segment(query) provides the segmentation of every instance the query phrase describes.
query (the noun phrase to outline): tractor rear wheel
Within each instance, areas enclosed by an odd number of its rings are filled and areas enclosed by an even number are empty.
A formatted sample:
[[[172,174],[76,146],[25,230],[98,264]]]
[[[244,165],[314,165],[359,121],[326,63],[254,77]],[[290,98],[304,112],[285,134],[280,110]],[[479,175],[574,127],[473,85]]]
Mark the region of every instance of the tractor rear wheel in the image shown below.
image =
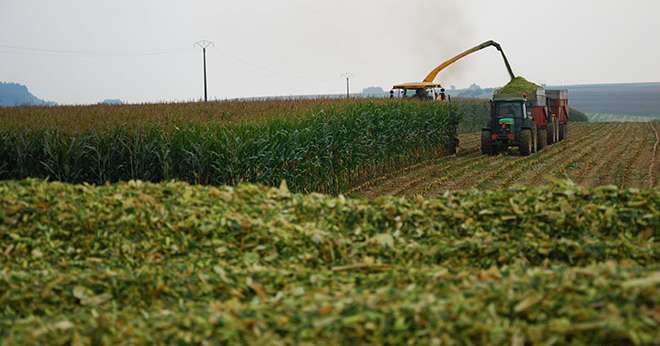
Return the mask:
[[[538,143],[537,147],[538,151],[540,151],[544,149],[547,145],[548,136],[547,133],[547,129],[539,129],[538,132]]]
[[[491,131],[483,130],[481,136],[481,153],[484,154],[488,155],[492,155],[496,152],[495,151],[493,143],[491,136]]]
[[[519,143],[519,151],[522,156],[528,156],[532,153],[533,149],[533,144],[532,131],[529,129],[523,129],[520,134]]]

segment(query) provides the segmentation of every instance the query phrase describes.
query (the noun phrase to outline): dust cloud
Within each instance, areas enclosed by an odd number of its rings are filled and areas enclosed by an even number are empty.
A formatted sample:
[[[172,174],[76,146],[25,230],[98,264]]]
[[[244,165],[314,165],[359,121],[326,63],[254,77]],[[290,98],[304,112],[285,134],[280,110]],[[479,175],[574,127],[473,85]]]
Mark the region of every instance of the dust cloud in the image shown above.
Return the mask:
[[[477,44],[470,26],[459,3],[451,1],[424,1],[420,6],[404,5],[395,12],[384,9],[384,16],[389,17],[393,23],[399,18],[398,27],[395,36],[402,53],[408,55],[410,65],[416,69],[420,80],[432,69],[440,63]],[[459,79],[463,73],[470,65],[470,61],[466,60],[457,63],[441,73],[435,80],[447,85],[453,80]]]
[[[356,86],[362,87],[376,85],[389,89],[394,83],[420,81],[436,66],[460,52],[477,44],[472,30],[458,1],[434,1],[412,0],[402,1],[382,0],[340,1],[329,3],[294,1],[295,6],[288,6],[282,20],[274,29],[283,35],[279,43],[273,43],[268,52],[272,64],[288,69],[286,64],[295,64],[297,71],[323,79],[331,80],[344,70],[355,74]],[[463,61],[446,70],[435,80],[450,86],[470,65],[470,61]],[[293,43],[305,48],[295,56],[277,56],[295,47],[282,48]],[[323,85],[318,85],[313,89],[321,89]]]

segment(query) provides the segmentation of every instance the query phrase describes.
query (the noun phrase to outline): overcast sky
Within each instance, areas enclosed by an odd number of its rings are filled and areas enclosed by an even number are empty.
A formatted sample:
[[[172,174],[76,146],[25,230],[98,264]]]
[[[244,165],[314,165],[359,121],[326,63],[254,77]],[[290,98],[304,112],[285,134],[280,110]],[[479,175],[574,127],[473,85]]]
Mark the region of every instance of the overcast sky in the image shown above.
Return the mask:
[[[201,50],[192,47],[194,42],[203,39],[215,41],[216,46],[208,51],[209,97],[219,99],[246,96],[341,93],[345,86],[341,74],[351,71],[353,91],[358,91],[367,86],[380,86],[386,89],[399,82],[421,81],[433,67],[463,50],[490,39],[500,42],[507,52],[516,73],[539,83],[568,84],[660,81],[660,47],[657,36],[660,31],[660,0],[563,0],[545,1],[511,0],[488,1],[484,0],[327,0],[253,0],[249,1],[203,0],[0,0],[0,80],[26,84],[36,96],[61,103],[94,103],[106,98],[118,98],[131,102],[192,100],[203,96]],[[499,86],[507,82],[507,74],[496,50],[492,49],[464,59],[435,80],[447,86],[465,87],[472,83],[488,86]]]

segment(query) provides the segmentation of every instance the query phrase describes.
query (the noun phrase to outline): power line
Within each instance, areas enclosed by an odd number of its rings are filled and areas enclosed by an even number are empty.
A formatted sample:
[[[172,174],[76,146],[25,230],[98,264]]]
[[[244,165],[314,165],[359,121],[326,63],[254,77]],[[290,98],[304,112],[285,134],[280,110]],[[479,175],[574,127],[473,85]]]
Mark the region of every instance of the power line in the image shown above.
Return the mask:
[[[102,57],[112,57],[123,56],[127,57],[136,56],[152,56],[176,54],[190,54],[194,52],[188,49],[166,50],[144,51],[105,51],[83,50],[69,50],[53,49],[5,44],[0,43],[0,54],[7,55],[16,55],[37,54],[61,56]],[[292,78],[306,81],[310,81],[310,76],[306,74],[291,72],[284,73],[279,71],[276,72],[270,68],[255,63],[237,55],[232,56],[225,54],[223,58],[230,59],[264,75],[283,80],[288,80]],[[328,79],[323,85],[330,86],[334,83]]]
[[[52,49],[4,44],[0,44],[0,48],[5,49],[5,53],[11,53],[12,51],[21,52],[26,52],[42,54],[70,55],[85,56],[147,56],[164,55],[175,54],[185,52],[182,49],[172,50],[136,51],[105,51],[83,50],[70,50]]]
[[[181,54],[190,54],[194,52],[190,48],[170,49],[166,49],[146,51],[114,51],[92,50],[69,50],[11,44],[0,43],[0,55],[39,55],[64,56],[86,58],[123,57],[158,56]],[[281,81],[294,79],[307,82],[314,81],[319,85],[330,87],[334,84],[329,77],[325,82],[318,75],[314,76],[292,71],[285,72],[254,63],[240,56],[224,55],[223,57],[234,61],[243,65],[264,76],[265,75]],[[206,65],[205,49],[214,46],[213,41],[201,41],[195,43],[194,47],[198,47],[202,48],[204,55],[204,65]],[[206,66],[204,66],[204,74],[205,100],[208,96],[207,88]],[[347,75],[341,77],[352,78],[351,73]],[[348,79],[347,82],[347,89],[350,88]]]

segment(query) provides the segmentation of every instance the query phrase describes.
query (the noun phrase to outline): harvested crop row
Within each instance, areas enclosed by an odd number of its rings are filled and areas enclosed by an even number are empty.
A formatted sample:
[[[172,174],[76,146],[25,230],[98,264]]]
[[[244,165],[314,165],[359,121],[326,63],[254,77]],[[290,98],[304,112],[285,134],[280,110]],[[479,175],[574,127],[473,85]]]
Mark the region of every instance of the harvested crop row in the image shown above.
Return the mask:
[[[630,158],[634,158],[636,149],[641,147],[643,151],[651,152],[652,142],[645,140],[650,133],[649,125],[637,123],[629,123],[627,124],[608,124],[608,130],[599,133],[599,140],[595,148],[589,151],[583,149],[582,153],[564,161],[565,168],[563,172],[571,179],[584,186],[594,186],[606,184],[616,184],[623,181],[629,181],[627,186],[642,187],[650,187],[648,180],[644,179],[646,175],[645,168],[649,166],[647,162],[640,161],[634,162],[635,166],[629,166],[625,169],[622,165]]]
[[[653,154],[653,148],[656,141],[655,134],[650,131],[646,136],[642,135],[638,138],[636,138],[636,145],[634,146],[633,153],[628,155],[624,160],[622,174],[617,175],[617,185],[623,187],[630,187],[636,181],[645,181],[648,174],[649,173],[635,169],[638,167],[642,167],[650,162]],[[649,187],[653,187],[653,184],[649,181]],[[648,127],[652,127],[652,123],[649,123]]]
[[[395,189],[398,191],[404,191],[406,186],[410,184],[410,174],[414,175],[418,177],[423,177],[431,175],[433,171],[438,169],[444,162],[452,160],[445,157],[443,158],[436,158],[416,163],[375,178],[366,181],[351,188],[348,192],[350,194],[370,189],[369,194],[365,197],[375,197],[384,195],[383,191],[392,191]],[[470,152],[474,152],[475,135],[472,133],[467,134],[460,134],[459,139],[460,145],[458,149],[460,155],[464,155]],[[389,193],[395,196],[396,193]],[[463,148],[469,148],[467,151]]]
[[[352,183],[369,178],[378,173],[370,169],[375,167],[387,171],[398,166],[440,155],[447,144],[454,138],[461,115],[451,106],[428,103],[385,102],[353,105],[341,109],[329,110],[304,118],[237,126],[190,126],[172,129],[156,127],[133,130],[120,128],[103,132],[94,131],[77,135],[70,135],[57,131],[0,131],[0,179],[17,179],[32,177],[77,183],[84,182],[97,184],[135,179],[150,181],[159,181],[175,179],[196,183],[217,185],[253,182],[275,185],[285,178],[292,190],[337,193],[347,190]]]
[[[492,156],[480,155],[479,150],[478,134],[463,134],[463,138],[474,137],[463,141],[462,147],[457,156],[443,158],[423,167],[406,170],[404,174],[392,175],[389,181],[373,185],[365,184],[363,189],[356,190],[357,194],[372,198],[384,195],[425,196],[436,196],[444,194],[448,190],[452,191],[477,187],[501,189],[517,184],[534,185],[547,183],[548,178],[570,178],[581,185],[592,186],[594,181],[604,184],[616,184],[623,181],[627,187],[649,187],[649,167],[651,163],[653,145],[655,136],[650,125],[642,124],[592,123],[571,124],[570,131],[571,135],[568,139],[527,157],[519,157],[515,149],[504,155]],[[626,166],[617,172],[611,172],[597,167],[612,167],[612,171],[621,164]],[[641,151],[641,155],[636,159],[637,151]],[[633,149],[636,145],[644,147]],[[625,151],[626,146],[632,150]],[[600,163],[604,157],[606,162]]]
[[[522,184],[537,183],[541,181],[547,176],[554,176],[567,177],[567,171],[575,167],[577,162],[582,167],[591,167],[598,159],[597,155],[594,155],[594,151],[602,145],[602,141],[618,131],[625,129],[624,125],[620,130],[609,125],[601,124],[591,124],[581,127],[582,131],[573,131],[570,138],[562,143],[546,149],[543,155],[539,155],[534,158],[535,164],[533,174],[529,175],[521,181]]]
[[[644,139],[637,136],[643,128],[640,128],[639,124],[633,124],[636,126],[631,126],[623,130],[624,135],[632,136],[632,139],[623,137],[616,138],[616,141],[611,141],[609,145],[602,146],[601,152],[595,154],[601,157],[601,161],[597,166],[597,170],[593,172],[591,179],[591,186],[599,186],[607,184],[609,182],[615,182],[620,181],[624,173],[624,167],[625,163],[628,158],[634,158],[636,149],[647,147]]]
[[[572,142],[564,141],[551,146],[546,152],[542,151],[533,156],[521,157],[511,157],[505,158],[504,162],[500,161],[493,169],[488,169],[486,173],[487,177],[477,184],[477,188],[494,188],[498,186],[508,186],[512,182],[531,172],[531,164],[537,160],[543,162],[547,161],[551,162],[549,166],[546,170],[546,174],[550,174],[550,170],[554,168],[552,162],[558,162],[571,159],[576,152],[581,152],[590,153],[586,148],[593,148],[599,139],[597,135],[590,134],[585,136],[576,136]],[[509,184],[501,185],[501,183],[509,181]],[[594,133],[599,131],[595,129]],[[560,164],[555,167],[561,167]]]
[[[534,342],[554,338],[561,343],[651,343],[658,338],[654,311],[659,268],[660,190],[585,189],[561,181],[552,186],[492,192],[456,192],[434,200],[387,198],[369,201],[290,193],[286,190],[244,185],[220,188],[174,183],[153,184],[135,182],[95,187],[28,180],[0,183],[0,293],[0,343],[7,344],[62,343],[188,343],[206,341],[256,344],[313,342],[322,344],[345,343],[457,342],[461,339],[483,344],[508,344],[513,339]]]
[[[656,121],[649,124],[651,126],[655,136],[655,141],[653,147],[652,154],[652,158],[649,167],[649,174],[650,186],[657,186],[657,173],[660,169],[660,165],[658,165],[657,159],[658,147],[660,144],[660,133],[656,126]]]
[[[409,194],[419,193],[424,195],[433,196],[444,193],[445,190],[456,190],[478,186],[484,186],[495,187],[495,183],[508,177],[513,177],[513,179],[519,179],[524,174],[528,175],[535,171],[529,167],[526,168],[522,166],[525,162],[529,163],[537,161],[545,162],[547,160],[551,160],[552,156],[562,151],[561,145],[555,145],[536,155],[525,157],[521,157],[506,155],[500,155],[494,157],[480,154],[478,150],[472,155],[461,159],[459,164],[455,164],[453,168],[444,169],[444,167],[439,167],[440,175],[435,178],[422,189],[418,191],[410,191]],[[575,129],[577,136],[584,131],[580,125]],[[586,140],[589,137],[585,136],[582,140]],[[539,184],[540,180],[535,182]],[[477,148],[480,144],[476,144]]]
[[[575,168],[575,163],[578,162],[580,168],[587,169],[592,169],[597,167],[603,155],[601,151],[604,147],[604,143],[617,141],[621,143],[629,139],[625,137],[626,133],[630,133],[633,129],[624,125],[619,128],[614,128],[603,125],[596,125],[590,128],[592,133],[577,134],[571,139],[549,148],[547,151],[534,157],[516,160],[517,166],[515,171],[518,178],[531,175],[529,183],[537,183],[543,181],[544,176],[558,176],[563,177],[567,176],[570,169]],[[506,180],[498,180],[499,186],[507,186],[517,179],[508,175]],[[534,174],[529,174],[532,166]],[[574,178],[574,174],[569,177]]]
[[[477,177],[479,181],[489,181],[483,177],[491,170],[489,166],[497,162],[501,163],[506,159],[514,160],[504,156],[492,157],[481,155],[479,149],[479,134],[463,134],[461,138],[461,148],[457,157],[447,157],[428,164],[422,169],[415,169],[407,173],[392,177],[391,181],[385,182],[373,188],[360,191],[366,196],[372,198],[384,195],[400,195],[413,196],[418,194],[428,196],[435,196],[447,190],[456,190],[460,187],[468,187]],[[582,128],[578,126],[575,131],[582,132]]]

